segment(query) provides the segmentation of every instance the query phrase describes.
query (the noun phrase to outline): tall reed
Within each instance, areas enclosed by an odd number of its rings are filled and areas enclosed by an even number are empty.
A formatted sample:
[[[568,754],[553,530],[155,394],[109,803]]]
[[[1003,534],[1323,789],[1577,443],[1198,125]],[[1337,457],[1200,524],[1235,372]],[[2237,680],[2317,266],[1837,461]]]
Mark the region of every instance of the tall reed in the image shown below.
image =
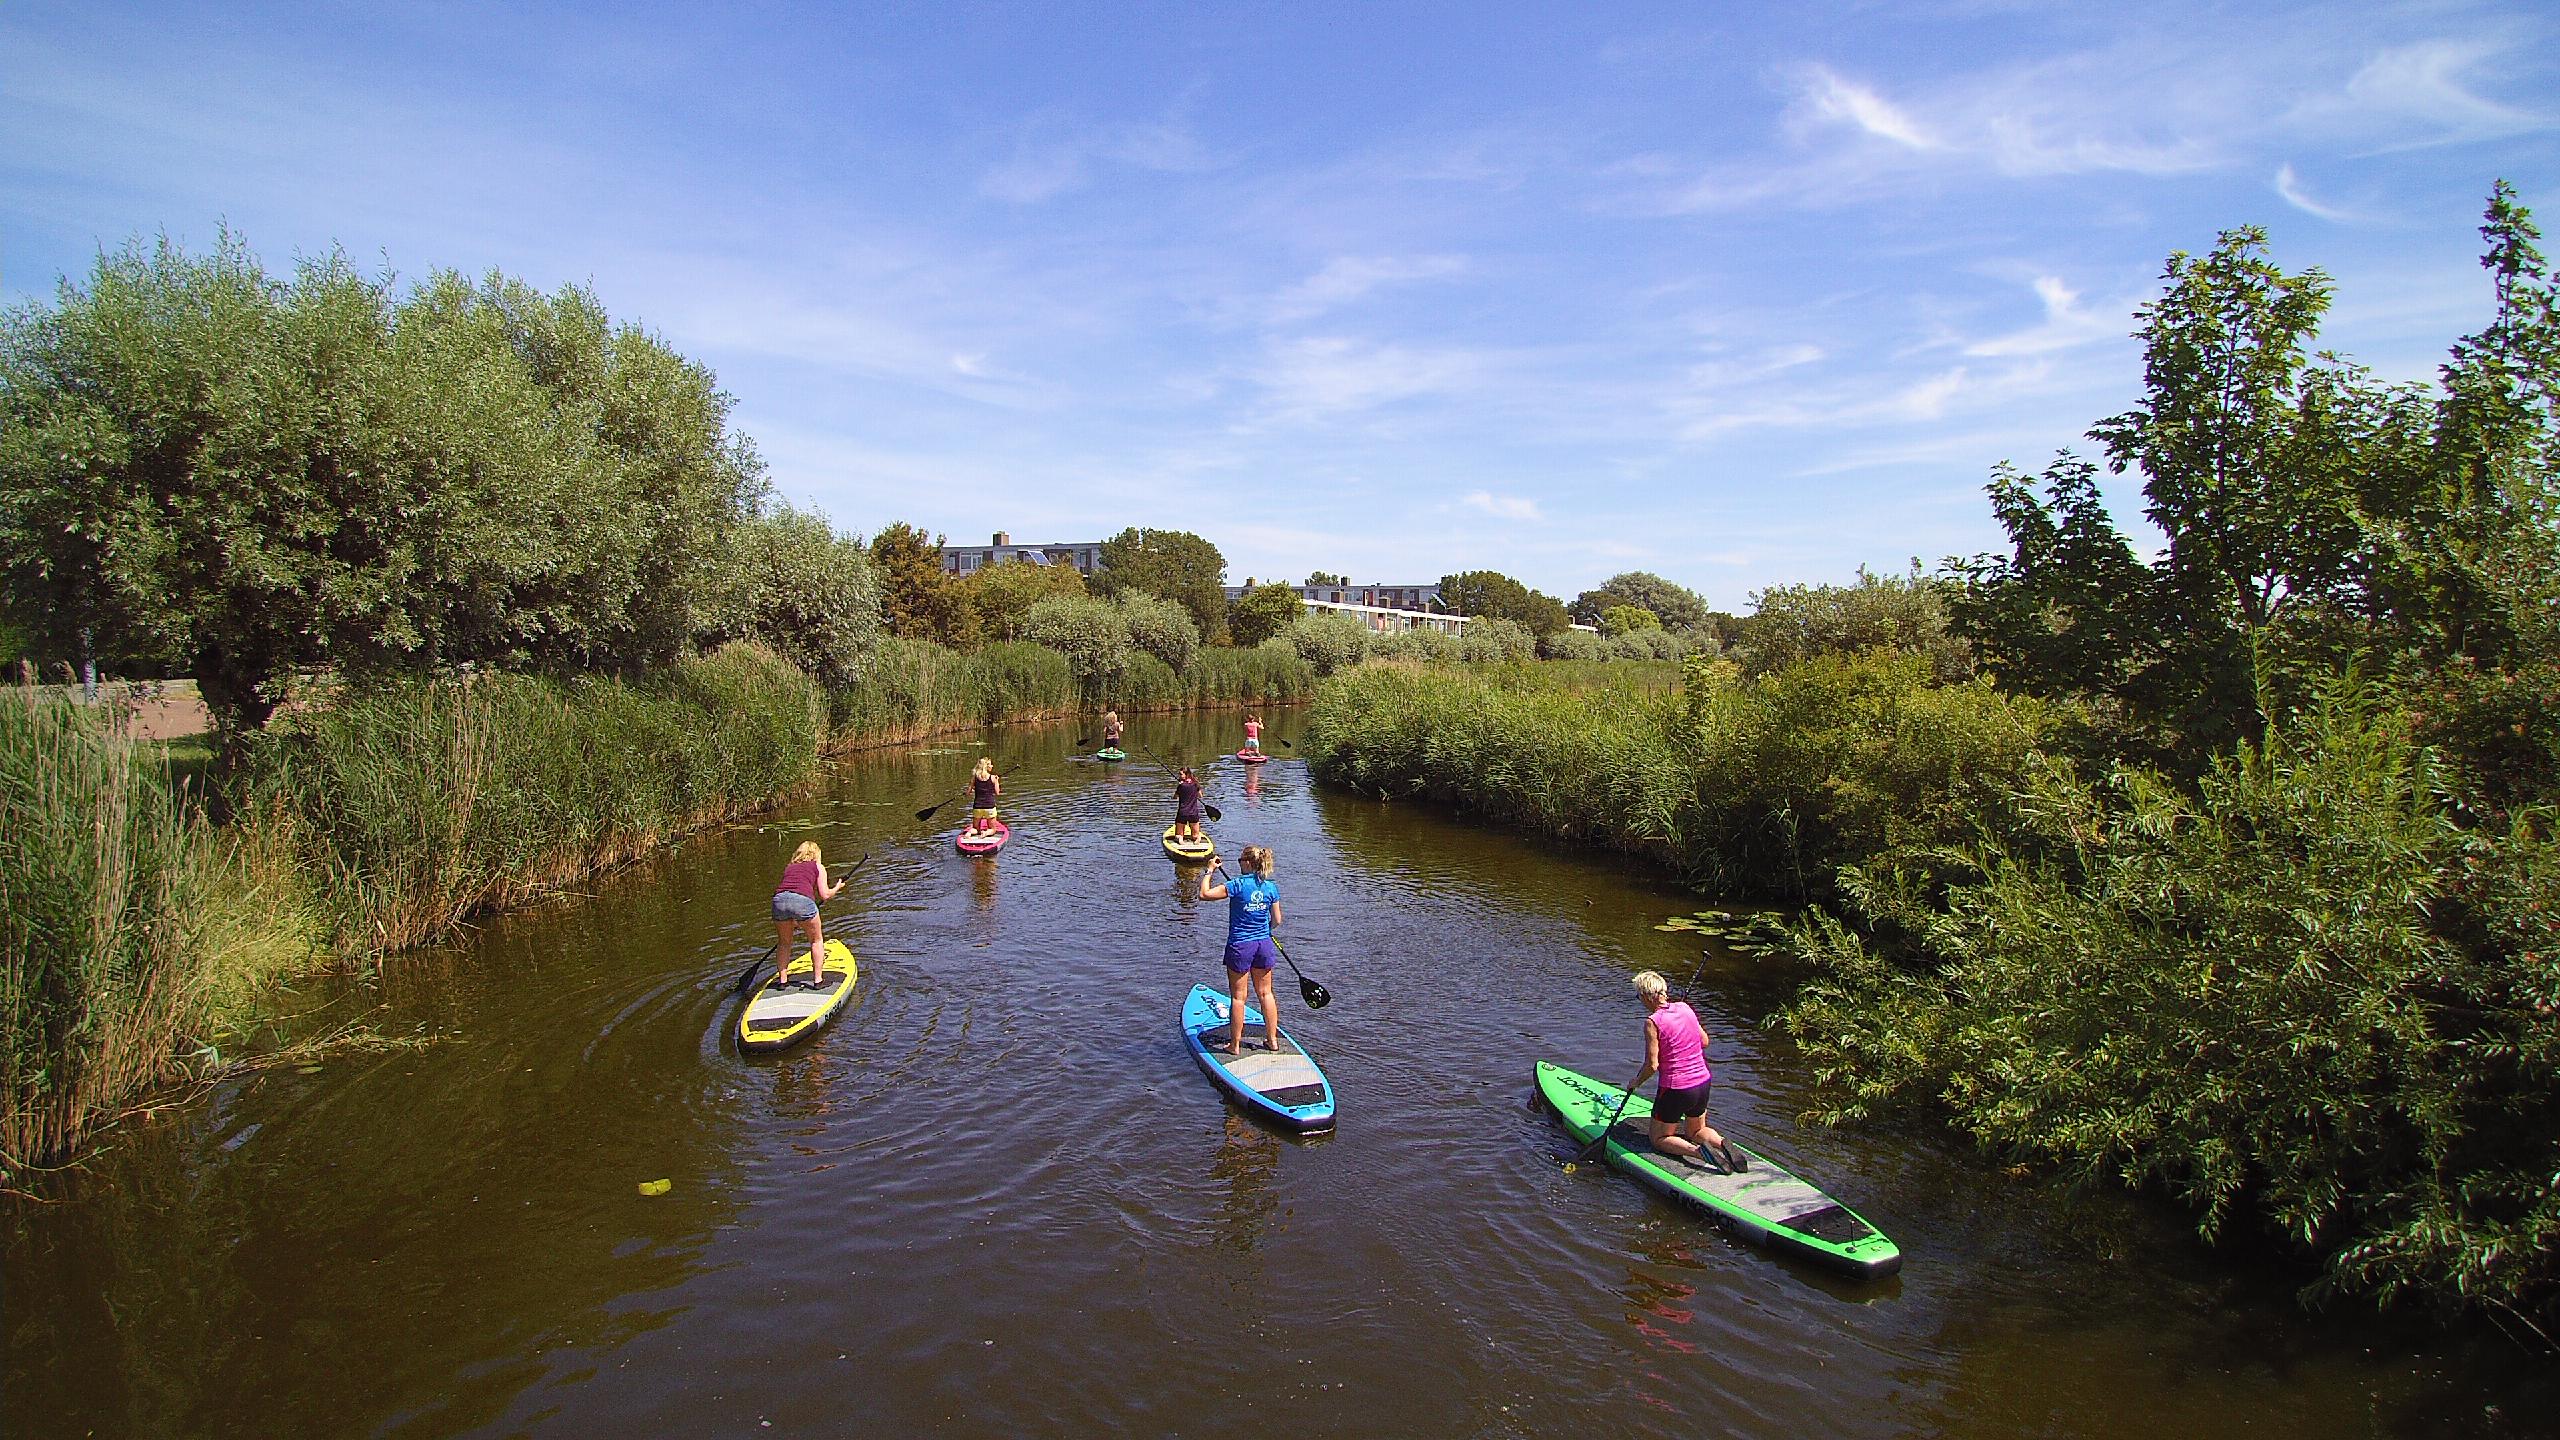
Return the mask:
[[[736,644],[640,685],[594,677],[566,683],[513,675],[401,680],[350,688],[323,708],[280,721],[258,756],[263,802],[291,817],[339,947],[352,952],[394,951],[433,938],[478,909],[502,907],[643,853],[685,830],[766,807],[814,778],[823,705],[814,681],[766,650]]]
[[[14,688],[0,699],[0,1165],[12,1171],[58,1158],[92,1122],[173,1073],[183,1018],[184,983],[209,868],[211,842],[199,812],[165,785],[113,718],[64,700]]]

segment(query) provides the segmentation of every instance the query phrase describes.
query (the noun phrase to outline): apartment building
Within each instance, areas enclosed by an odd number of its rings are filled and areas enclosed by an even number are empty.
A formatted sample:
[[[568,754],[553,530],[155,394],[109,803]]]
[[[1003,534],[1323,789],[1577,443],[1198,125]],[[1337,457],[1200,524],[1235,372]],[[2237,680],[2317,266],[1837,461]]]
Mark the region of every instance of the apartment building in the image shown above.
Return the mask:
[[[1101,566],[1100,553],[1102,542],[1054,542],[1037,545],[1016,545],[1007,532],[998,531],[987,545],[943,545],[939,549],[941,567],[949,574],[964,575],[1001,563],[1025,563],[1043,565],[1070,565],[1089,579]]]

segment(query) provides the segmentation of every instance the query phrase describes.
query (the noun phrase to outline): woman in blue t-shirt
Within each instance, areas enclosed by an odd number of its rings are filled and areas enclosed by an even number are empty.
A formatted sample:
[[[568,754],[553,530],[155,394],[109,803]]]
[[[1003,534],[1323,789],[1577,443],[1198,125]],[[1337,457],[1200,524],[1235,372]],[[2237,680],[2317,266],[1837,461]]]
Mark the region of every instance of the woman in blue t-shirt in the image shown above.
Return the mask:
[[[1230,998],[1229,1033],[1224,1045],[1211,1047],[1225,1054],[1241,1053],[1248,988],[1263,1014],[1264,1047],[1276,1051],[1280,1042],[1271,972],[1278,961],[1274,932],[1282,919],[1278,888],[1272,879],[1275,862],[1271,849],[1261,846],[1245,846],[1238,862],[1239,877],[1230,885],[1221,866],[1215,882],[1204,872],[1199,891],[1201,900],[1229,900],[1229,933],[1224,952]]]

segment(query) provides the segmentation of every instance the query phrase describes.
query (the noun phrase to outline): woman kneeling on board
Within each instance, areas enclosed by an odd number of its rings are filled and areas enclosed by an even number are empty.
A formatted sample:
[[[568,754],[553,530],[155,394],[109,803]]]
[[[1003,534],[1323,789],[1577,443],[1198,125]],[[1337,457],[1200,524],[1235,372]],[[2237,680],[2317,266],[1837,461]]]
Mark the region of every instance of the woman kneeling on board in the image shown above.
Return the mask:
[[[1632,978],[1646,1006],[1646,1059],[1628,1089],[1631,1093],[1658,1070],[1661,1078],[1651,1113],[1651,1145],[1659,1152],[1687,1162],[1712,1161],[1729,1173],[1747,1169],[1747,1160],[1705,1122],[1712,1079],[1704,1053],[1711,1039],[1687,1002],[1669,1000],[1667,983],[1659,973],[1647,969]]]
[[[1001,782],[990,757],[981,757],[972,769],[972,807],[967,827],[968,833],[974,835],[993,833],[999,814],[997,800],[1001,793]]]
[[[1199,891],[1201,900],[1228,899],[1230,906],[1228,939],[1224,952],[1230,995],[1228,1038],[1218,1053],[1239,1054],[1242,1048],[1248,989],[1252,991],[1262,1016],[1265,1048],[1279,1050],[1279,1028],[1271,974],[1278,958],[1273,932],[1282,919],[1278,888],[1271,878],[1275,862],[1271,849],[1261,846],[1246,846],[1238,860],[1239,876],[1232,885],[1203,873]]]
[[[842,882],[829,884],[818,842],[805,840],[797,847],[783,873],[772,900],[771,913],[777,929],[777,977],[787,975],[793,961],[795,932],[805,933],[809,944],[813,972],[805,983],[815,988],[825,988],[823,923],[819,915],[819,904],[835,897],[844,887]]]

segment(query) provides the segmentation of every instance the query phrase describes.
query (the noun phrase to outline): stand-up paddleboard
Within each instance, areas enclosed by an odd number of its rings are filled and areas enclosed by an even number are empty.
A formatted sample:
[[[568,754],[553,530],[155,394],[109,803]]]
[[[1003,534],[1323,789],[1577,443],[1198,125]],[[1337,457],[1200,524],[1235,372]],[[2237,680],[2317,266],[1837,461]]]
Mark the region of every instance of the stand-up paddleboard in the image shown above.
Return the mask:
[[[992,822],[992,833],[973,833],[965,824],[955,837],[955,845],[960,853],[973,856],[994,856],[1009,839],[1009,826],[1000,819]]]
[[[1334,1127],[1335,1105],[1333,1090],[1318,1065],[1283,1027],[1279,1052],[1263,1049],[1259,1008],[1246,1006],[1246,1047],[1232,1056],[1208,1048],[1225,1043],[1230,1014],[1228,997],[1204,985],[1193,986],[1180,1014],[1186,1042],[1198,1063],[1218,1085],[1249,1112],[1302,1133],[1329,1130]]]
[[[1241,749],[1234,755],[1236,759],[1247,764],[1259,764],[1264,763],[1270,759],[1269,755],[1257,750]]]
[[[827,961],[824,988],[810,984],[814,969],[806,949],[791,957],[788,965],[755,989],[742,1011],[739,1034],[740,1049],[751,1053],[784,1048],[817,1032],[841,1009],[854,989],[857,977],[856,958],[842,940],[829,937],[824,946]]]
[[[1162,845],[1168,856],[1179,862],[1188,863],[1205,862],[1215,857],[1215,841],[1204,830],[1198,841],[1177,839],[1178,825],[1166,827],[1162,834]]]
[[[1697,1209],[1747,1240],[1869,1278],[1890,1275],[1901,1268],[1902,1257],[1896,1245],[1862,1217],[1757,1152],[1736,1144],[1749,1163],[1741,1173],[1727,1173],[1712,1164],[1679,1160],[1652,1150],[1650,1140],[1651,1101],[1542,1060],[1535,1067],[1540,1094],[1578,1140],[1586,1145],[1599,1135],[1626,1096],[1624,1111],[1604,1146],[1608,1161],[1668,1197]]]
[[[1117,762],[1127,759],[1125,751],[1115,746],[1107,746],[1095,752],[1094,759],[1105,762]]]

